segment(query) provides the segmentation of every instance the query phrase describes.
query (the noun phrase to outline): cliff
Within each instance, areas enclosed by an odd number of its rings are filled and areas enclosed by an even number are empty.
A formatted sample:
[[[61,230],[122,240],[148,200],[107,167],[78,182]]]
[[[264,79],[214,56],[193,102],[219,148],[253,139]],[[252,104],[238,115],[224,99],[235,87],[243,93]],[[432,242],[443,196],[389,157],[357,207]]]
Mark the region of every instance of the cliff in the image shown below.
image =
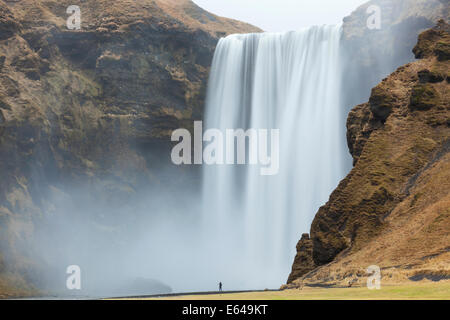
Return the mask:
[[[310,235],[304,235],[297,246],[298,251],[288,282],[288,287],[297,287],[305,284],[345,286],[355,284],[365,285],[367,267],[374,264],[382,268],[382,282],[398,282],[427,279],[436,281],[450,278],[450,208],[450,44],[450,27],[442,20],[437,26],[420,34],[418,42],[413,51],[418,60],[401,67],[372,89],[369,102],[356,106],[349,114],[347,124],[348,145],[354,160],[354,167],[349,174],[332,194],[327,204],[320,208],[311,227]]]
[[[258,28],[236,21],[222,18],[206,12],[188,0],[87,0],[79,3],[81,14],[81,30],[68,30],[66,23],[69,16],[65,11],[74,2],[65,0],[22,1],[12,2],[0,1],[0,268],[0,297],[26,294],[34,291],[40,261],[35,260],[25,244],[33,241],[34,226],[45,216],[61,214],[53,200],[59,198],[76,203],[79,216],[87,209],[82,205],[92,199],[118,209],[131,204],[144,185],[159,188],[170,188],[170,184],[191,179],[185,171],[178,172],[178,180],[161,183],[162,168],[170,161],[170,135],[173,129],[184,127],[190,128],[194,119],[201,119],[207,77],[214,50],[219,37],[232,33],[259,32]],[[82,190],[85,196],[91,194],[91,199],[76,197],[73,190]],[[99,218],[91,216],[90,221]]]
[[[392,72],[399,67],[414,60],[414,56],[411,50],[417,42],[417,36],[422,32],[436,25],[438,19],[450,19],[450,6],[448,0],[370,0],[356,9],[348,16],[343,19],[343,31],[342,46],[348,59],[344,67],[346,71],[344,80],[348,88],[345,97],[345,104],[350,108],[365,101],[369,95],[371,89]],[[370,17],[374,15],[373,11],[366,11],[371,7],[379,8],[380,20],[379,28],[368,28]]]

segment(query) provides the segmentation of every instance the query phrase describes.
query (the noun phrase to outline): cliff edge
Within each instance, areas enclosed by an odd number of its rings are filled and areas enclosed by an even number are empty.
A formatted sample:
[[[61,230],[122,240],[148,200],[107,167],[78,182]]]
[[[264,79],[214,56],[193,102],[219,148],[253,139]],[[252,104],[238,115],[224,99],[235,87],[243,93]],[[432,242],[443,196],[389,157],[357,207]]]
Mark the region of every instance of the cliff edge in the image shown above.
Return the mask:
[[[347,124],[348,145],[354,160],[354,167],[349,174],[332,194],[327,204],[320,208],[312,224],[310,234],[303,235],[297,246],[297,253],[288,282],[288,287],[298,287],[306,284],[340,286],[364,284],[367,277],[366,268],[374,264],[381,268],[383,282],[401,282],[427,279],[435,281],[450,279],[450,141],[450,27],[442,19],[437,26],[420,34],[418,42],[413,51],[418,60],[399,68],[372,90],[369,102],[356,106],[349,114]]]

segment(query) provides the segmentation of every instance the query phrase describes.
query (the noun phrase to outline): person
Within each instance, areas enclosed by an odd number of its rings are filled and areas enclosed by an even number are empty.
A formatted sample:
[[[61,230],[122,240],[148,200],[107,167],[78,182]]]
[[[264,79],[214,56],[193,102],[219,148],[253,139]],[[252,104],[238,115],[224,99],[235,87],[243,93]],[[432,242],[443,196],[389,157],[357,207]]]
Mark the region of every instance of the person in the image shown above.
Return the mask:
[[[222,292],[222,282],[219,282],[219,291]]]

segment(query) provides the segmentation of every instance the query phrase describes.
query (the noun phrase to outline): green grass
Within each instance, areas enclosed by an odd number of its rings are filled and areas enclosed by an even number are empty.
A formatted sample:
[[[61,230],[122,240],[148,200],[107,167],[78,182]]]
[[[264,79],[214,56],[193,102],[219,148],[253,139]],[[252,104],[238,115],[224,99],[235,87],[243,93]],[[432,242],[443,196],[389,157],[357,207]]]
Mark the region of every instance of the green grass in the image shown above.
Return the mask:
[[[269,291],[265,292],[251,292],[230,294],[199,295],[166,297],[164,298],[157,298],[163,300],[424,300],[429,299],[446,300],[450,300],[450,282],[447,281],[439,283],[423,282],[415,284],[394,286],[393,285],[383,286],[378,290],[370,290],[366,287],[356,288],[314,288],[306,287],[301,290],[296,289],[274,292]]]

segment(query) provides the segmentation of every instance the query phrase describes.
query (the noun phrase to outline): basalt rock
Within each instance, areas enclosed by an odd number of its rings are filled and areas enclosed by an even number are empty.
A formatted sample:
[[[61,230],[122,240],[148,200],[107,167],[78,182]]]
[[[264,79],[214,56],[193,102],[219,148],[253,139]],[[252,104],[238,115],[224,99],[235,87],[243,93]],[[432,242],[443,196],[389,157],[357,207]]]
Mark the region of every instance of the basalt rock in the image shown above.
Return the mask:
[[[13,36],[16,32],[18,32],[20,28],[20,24],[14,17],[12,13],[4,1],[0,1],[0,40],[4,40],[9,38]]]
[[[419,82],[422,84],[430,82],[431,83],[438,83],[443,81],[448,77],[444,74],[441,74],[437,72],[430,70],[425,69],[418,72]]]
[[[419,40],[417,44],[413,49],[413,53],[417,59],[420,59],[428,57],[435,56],[440,60],[448,60],[450,49],[448,45],[448,35],[450,31],[448,29],[448,24],[442,19],[438,21],[437,26],[424,32],[419,35]]]
[[[438,91],[434,88],[432,84],[418,84],[412,88],[410,107],[413,110],[427,110],[439,104],[440,97]]]
[[[3,67],[6,59],[6,56],[0,56],[0,72]]]
[[[309,234],[303,234],[301,239],[298,243],[296,248],[297,250],[297,254],[294,260],[293,266],[288,281],[288,283],[313,270],[316,268],[316,264],[314,263],[313,254],[313,245],[312,241],[309,236]]]

